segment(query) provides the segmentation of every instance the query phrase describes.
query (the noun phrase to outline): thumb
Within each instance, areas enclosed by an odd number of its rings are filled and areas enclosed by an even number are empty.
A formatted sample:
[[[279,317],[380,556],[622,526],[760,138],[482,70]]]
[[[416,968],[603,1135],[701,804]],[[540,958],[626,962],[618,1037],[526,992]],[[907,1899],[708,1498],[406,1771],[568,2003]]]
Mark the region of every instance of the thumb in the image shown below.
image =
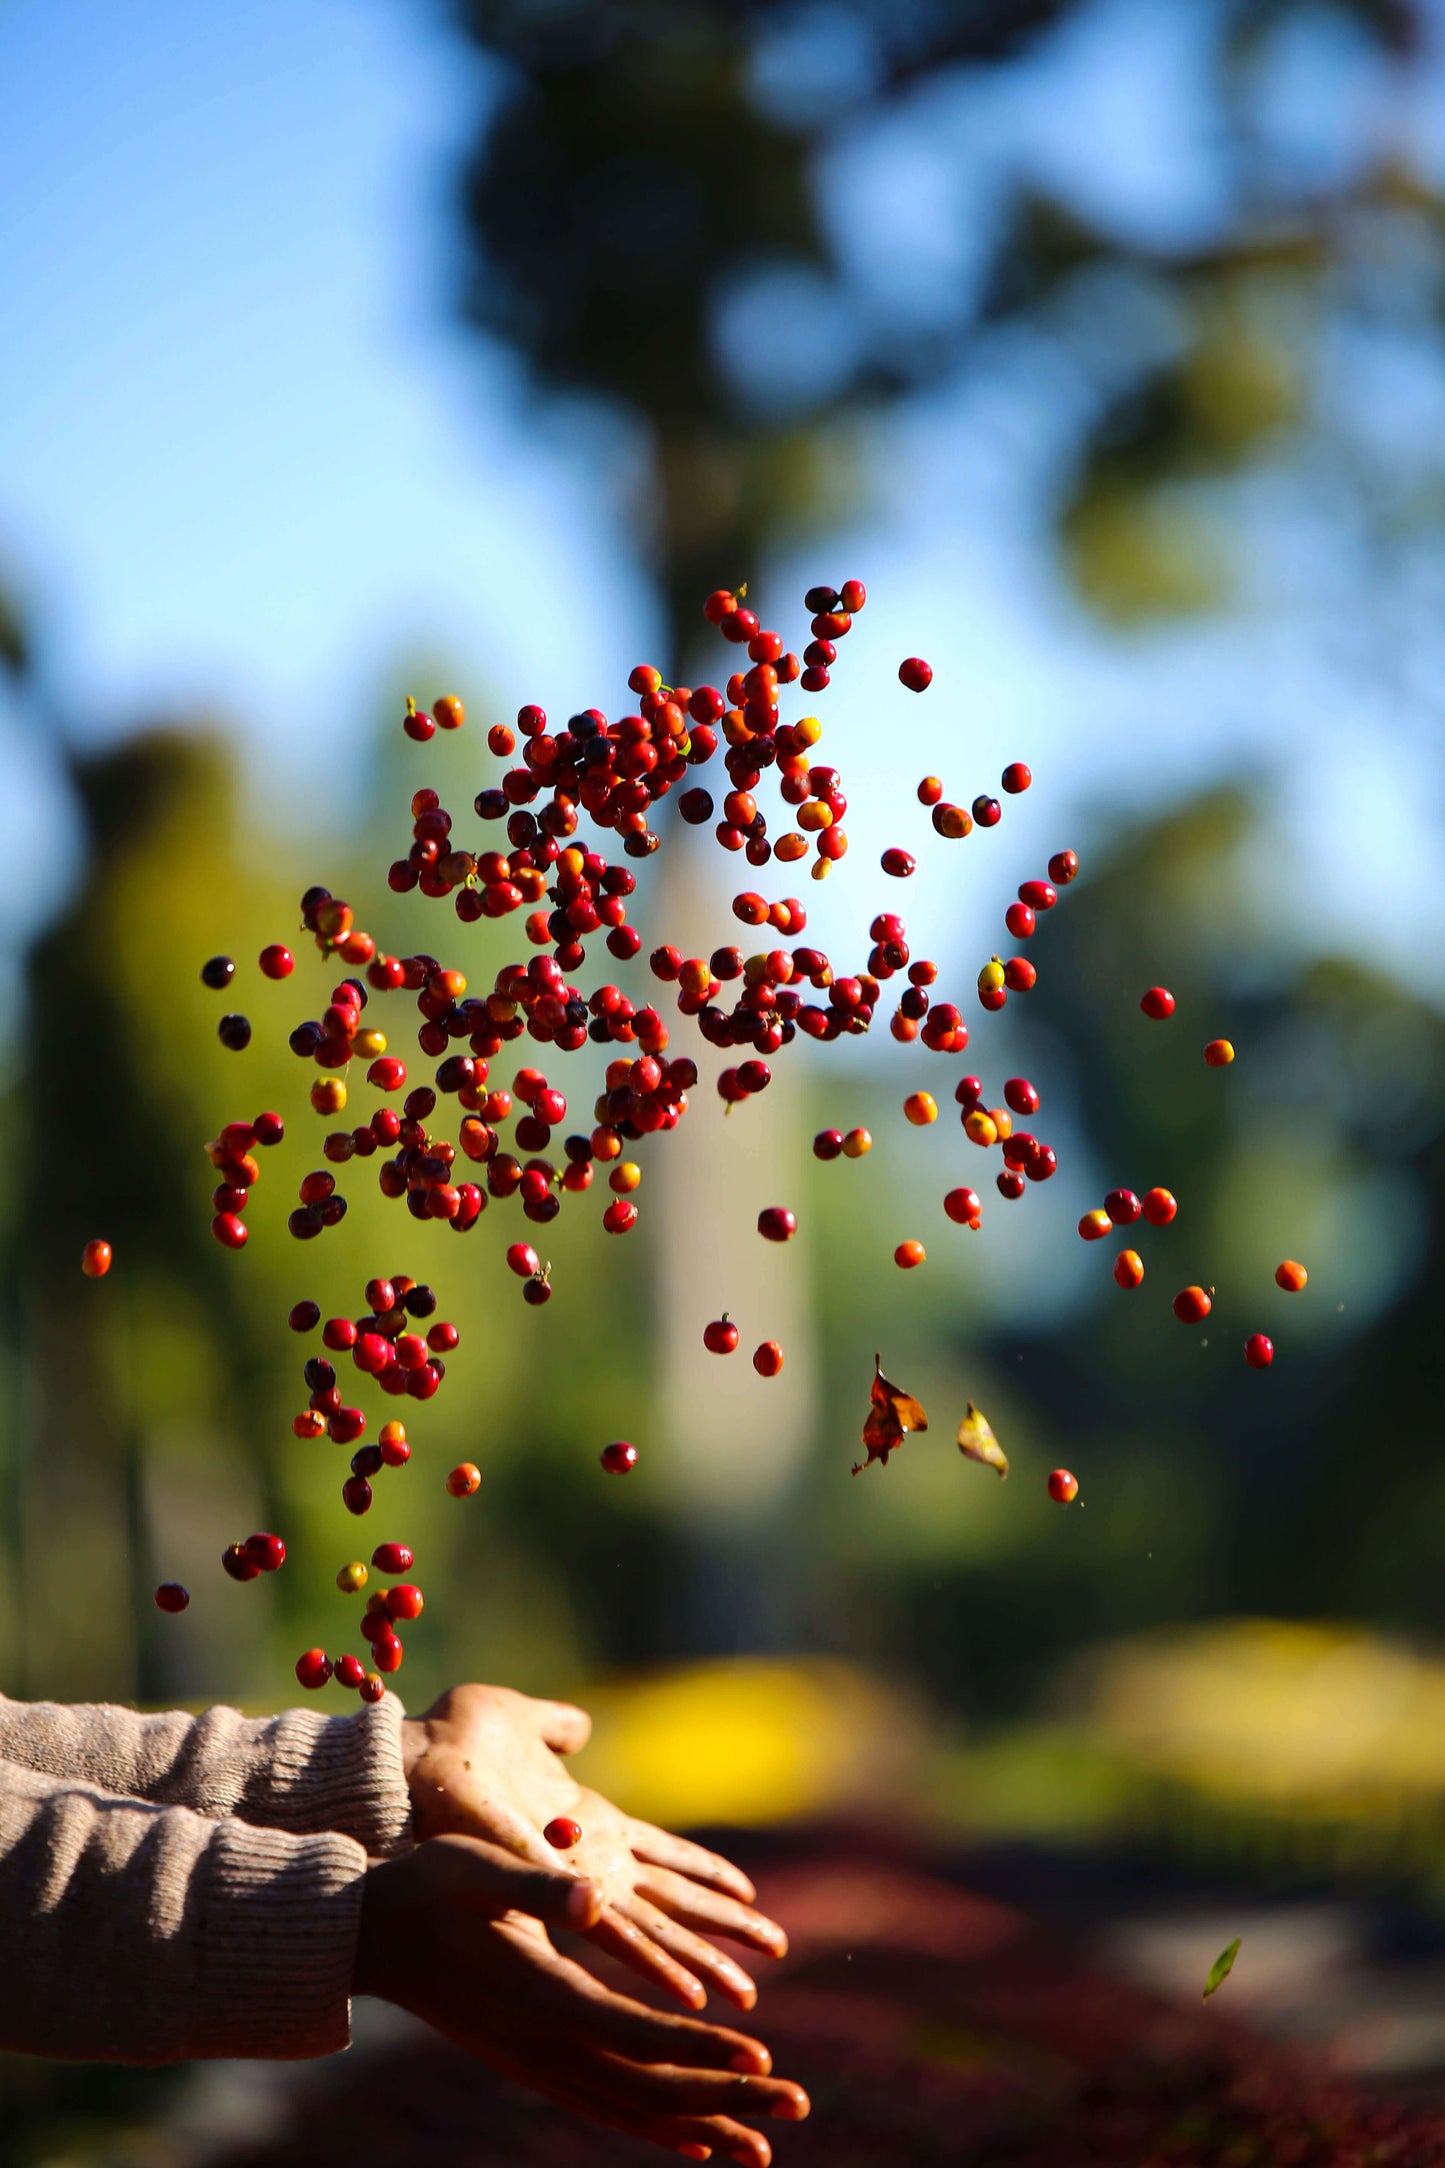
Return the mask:
[[[438,1894],[462,1908],[491,1918],[516,1909],[549,1925],[584,1931],[597,1923],[604,1901],[599,1886],[562,1865],[533,1864],[481,1839],[452,1833],[425,1840],[413,1855]]]

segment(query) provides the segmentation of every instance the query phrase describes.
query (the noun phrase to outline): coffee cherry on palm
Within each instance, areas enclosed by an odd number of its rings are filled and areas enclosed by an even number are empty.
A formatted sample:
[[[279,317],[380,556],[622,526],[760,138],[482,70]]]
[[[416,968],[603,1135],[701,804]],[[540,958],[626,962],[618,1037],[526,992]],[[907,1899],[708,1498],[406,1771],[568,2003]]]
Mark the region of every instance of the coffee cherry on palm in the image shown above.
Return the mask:
[[[203,983],[212,990],[221,991],[229,985],[235,973],[236,966],[234,960],[227,956],[214,956],[202,966],[200,974]]]
[[[1289,1292],[1301,1292],[1307,1283],[1308,1276],[1305,1266],[1293,1260],[1285,1260],[1276,1268],[1275,1277],[1276,1284],[1283,1290]]]
[[[1084,1214],[1078,1223],[1079,1236],[1086,1241],[1095,1241],[1103,1238],[1111,1232],[1112,1223],[1107,1212],[1101,1209],[1096,1209]]]
[[[81,1268],[84,1275],[93,1278],[103,1277],[109,1272],[113,1259],[112,1245],[99,1237],[86,1243],[82,1253]]]
[[[1117,1189],[1108,1193],[1104,1201],[1104,1208],[1112,1224],[1119,1226],[1132,1225],[1141,1217],[1142,1204],[1134,1192],[1124,1189]]]
[[[295,961],[291,951],[282,944],[271,944],[261,950],[259,958],[259,967],[264,976],[274,980],[281,980],[293,973]]]
[[[479,1488],[482,1480],[480,1470],[474,1463],[464,1462],[452,1467],[445,1480],[447,1492],[453,1497],[460,1498],[473,1496]]]
[[[217,1034],[223,1046],[232,1051],[243,1051],[250,1043],[252,1032],[250,1021],[244,1015],[233,1013],[222,1016],[217,1027]]]
[[[916,1239],[908,1239],[897,1245],[894,1252],[894,1263],[902,1269],[911,1269],[920,1265],[925,1261],[926,1253],[924,1245]]]
[[[332,1675],[332,1664],[322,1649],[314,1648],[304,1652],[298,1659],[295,1666],[296,1677],[302,1686],[309,1690],[318,1690],[326,1685]]]
[[[819,1131],[813,1139],[812,1149],[815,1157],[822,1161],[831,1161],[842,1153],[844,1140],[842,1133],[834,1129]]]
[[[243,1547],[247,1560],[261,1572],[273,1572],[279,1570],[285,1561],[286,1553],[285,1543],[279,1536],[269,1533],[256,1533],[246,1539]]]
[[[765,1341],[755,1349],[752,1359],[754,1369],[762,1377],[771,1378],[779,1373],[784,1363],[784,1354],[781,1345],[774,1341]]]
[[[364,1666],[354,1654],[344,1654],[336,1660],[333,1673],[337,1683],[347,1690],[357,1691],[362,1687],[366,1675]]]
[[[1047,866],[1049,880],[1059,887],[1066,885],[1074,879],[1078,871],[1078,858],[1072,850],[1065,850],[1052,855]]]
[[[1207,1065],[1217,1067],[1228,1066],[1235,1058],[1235,1051],[1232,1043],[1225,1039],[1216,1039],[1205,1045],[1204,1052],[1204,1059]]]
[[[1020,761],[1009,764],[1002,773],[1001,782],[1003,790],[1010,794],[1020,794],[1028,790],[1032,782],[1032,773],[1029,767]]]
[[[1079,1487],[1076,1479],[1068,1470],[1060,1468],[1052,1471],[1047,1480],[1048,1493],[1051,1499],[1062,1504],[1072,1503],[1077,1496]]]
[[[408,1545],[398,1542],[385,1542],[376,1546],[372,1555],[371,1565],[379,1572],[392,1575],[409,1571],[414,1563],[414,1554]]]
[[[1142,1214],[1148,1224],[1158,1226],[1168,1225],[1177,1214],[1177,1202],[1172,1193],[1163,1187],[1153,1187],[1142,1198]]]
[[[450,731],[461,728],[465,719],[465,709],[461,700],[454,696],[443,696],[433,703],[433,717],[438,728]]]
[[[163,1612],[174,1615],[186,1611],[190,1602],[189,1593],[183,1585],[176,1582],[166,1582],[156,1587],[154,1599],[157,1607]]]
[[[1246,1362],[1252,1367],[1259,1369],[1266,1368],[1272,1363],[1274,1356],[1274,1347],[1271,1339],[1261,1331],[1250,1335],[1246,1340],[1244,1349]]]
[[[600,1456],[601,1466],[609,1473],[624,1474],[630,1472],[637,1463],[638,1455],[636,1447],[624,1441],[614,1441],[604,1447]]]
[[[981,1222],[981,1202],[974,1190],[966,1185],[948,1191],[943,1200],[945,1214],[955,1223],[967,1225],[976,1230]]]
[[[709,1322],[705,1327],[703,1337],[705,1347],[714,1354],[726,1355],[735,1351],[739,1342],[739,1330],[724,1312],[723,1318]]]
[[[1180,1290],[1173,1299],[1172,1307],[1175,1318],[1186,1324],[1196,1324],[1203,1321],[1210,1313],[1212,1306],[1212,1293],[1197,1285],[1190,1285]]]
[[[779,1206],[765,1208],[759,1213],[757,1224],[759,1234],[771,1242],[780,1243],[790,1240],[796,1232],[797,1225],[796,1216],[790,1209]]]
[[[1173,1015],[1176,1003],[1172,992],[1161,986],[1156,986],[1147,990],[1141,998],[1140,1007],[1144,1014],[1152,1020],[1164,1020]]]
[[[1120,1251],[1113,1268],[1113,1275],[1118,1285],[1126,1290],[1135,1288],[1140,1285],[1144,1276],[1144,1264],[1138,1253],[1130,1249]]]
[[[1001,817],[1002,809],[999,801],[985,794],[975,798],[971,808],[973,820],[979,827],[990,828],[998,823]]]
[[[937,1103],[929,1093],[920,1090],[908,1096],[904,1103],[904,1112],[909,1123],[915,1126],[925,1126],[936,1121],[938,1113]]]
[[[238,1249],[244,1246],[248,1239],[248,1229],[236,1213],[216,1213],[211,1223],[213,1237],[224,1246],[233,1249]]]
[[[932,668],[922,657],[907,657],[899,664],[898,674],[900,682],[908,689],[916,693],[923,693],[931,683],[933,675]]]
[[[856,1127],[844,1135],[842,1142],[843,1155],[855,1160],[864,1156],[872,1149],[871,1133],[864,1127]]]
[[[565,1851],[573,1848],[581,1841],[582,1831],[579,1823],[567,1817],[560,1816],[552,1819],[544,1827],[543,1834],[546,1841],[556,1849]]]
[[[345,1594],[355,1594],[365,1587],[369,1578],[369,1570],[362,1561],[351,1561],[341,1567],[336,1576],[336,1586]]]

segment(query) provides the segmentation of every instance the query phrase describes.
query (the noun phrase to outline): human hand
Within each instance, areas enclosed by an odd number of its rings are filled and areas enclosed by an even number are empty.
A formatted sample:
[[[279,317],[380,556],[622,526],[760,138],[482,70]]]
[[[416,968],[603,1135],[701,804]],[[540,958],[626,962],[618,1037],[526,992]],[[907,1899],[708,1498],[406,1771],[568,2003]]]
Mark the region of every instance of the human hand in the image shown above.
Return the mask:
[[[758,1992],[749,1974],[708,1939],[719,1934],[775,1957],[788,1947],[782,1928],[752,1908],[754,1888],[735,1866],[701,1847],[627,1815],[602,1795],[578,1785],[560,1757],[585,1745],[592,1725],[583,1709],[485,1685],[467,1685],[450,1690],[420,1719],[403,1722],[403,1745],[418,1837],[456,1832],[481,1838],[539,1867],[555,1867],[560,1857],[541,1834],[548,1823],[562,1816],[579,1824],[583,1837],[564,1855],[568,1866],[598,1886],[603,1902],[589,1937],[693,2009],[704,2005],[709,1984],[740,2009],[752,2009]]]
[[[807,2096],[797,2085],[771,2077],[768,2049],[742,2033],[688,2017],[653,2010],[604,1986],[553,1946],[543,1922],[582,1928],[598,1914],[600,1895],[551,1852],[551,1865],[539,1868],[473,1838],[449,1833],[367,1871],[353,1990],[399,2004],[502,2073],[587,2117],[701,2160],[717,2149],[746,2168],[769,2168],[769,2142],[739,2117],[801,2119],[810,2111]]]

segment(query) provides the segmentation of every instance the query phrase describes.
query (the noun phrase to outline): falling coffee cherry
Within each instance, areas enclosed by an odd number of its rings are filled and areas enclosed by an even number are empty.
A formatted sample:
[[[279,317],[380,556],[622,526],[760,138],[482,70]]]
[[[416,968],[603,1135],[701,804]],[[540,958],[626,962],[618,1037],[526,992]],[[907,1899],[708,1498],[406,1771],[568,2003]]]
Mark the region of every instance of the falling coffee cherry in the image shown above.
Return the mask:
[[[1212,1307],[1212,1293],[1197,1285],[1191,1285],[1180,1290],[1173,1299],[1172,1306],[1175,1317],[1183,1324],[1196,1324],[1202,1322],[1210,1314]]]
[[[1210,1067],[1222,1067],[1232,1064],[1235,1058],[1235,1050],[1233,1044],[1226,1039],[1216,1039],[1207,1043],[1204,1049],[1204,1060]]]
[[[200,975],[203,982],[210,990],[223,991],[232,981],[236,968],[234,960],[228,956],[221,955],[210,958],[202,967]]]
[[[739,1332],[726,1313],[721,1318],[710,1322],[705,1326],[703,1336],[704,1344],[708,1351],[720,1355],[729,1355],[737,1349],[739,1342]]]
[[[1060,1468],[1051,1472],[1047,1481],[1048,1494],[1055,1502],[1067,1505],[1073,1502],[1077,1496],[1079,1487],[1077,1480],[1070,1471]]]
[[[314,1691],[324,1687],[331,1677],[333,1666],[322,1648],[313,1648],[304,1652],[297,1660],[295,1667],[297,1679],[304,1688]]]
[[[181,1584],[176,1582],[166,1582],[157,1587],[154,1597],[155,1605],[163,1612],[174,1615],[184,1612],[188,1608],[190,1601],[189,1591]]]
[[[217,1035],[222,1045],[231,1051],[239,1052],[248,1047],[252,1036],[252,1027],[248,1018],[238,1013],[223,1015],[217,1027]]]
[[[1160,985],[1147,990],[1141,998],[1140,1008],[1147,1017],[1153,1020],[1165,1020],[1172,1016],[1176,1006],[1174,997],[1170,991]]]
[[[636,1446],[624,1441],[614,1441],[604,1447],[600,1456],[602,1466],[607,1473],[624,1474],[632,1471],[637,1464],[638,1452]]]
[[[1307,1284],[1308,1276],[1306,1268],[1300,1263],[1294,1260],[1284,1260],[1276,1269],[1275,1276],[1276,1284],[1285,1292],[1301,1292]]]
[[[480,1470],[474,1463],[464,1462],[457,1465],[450,1470],[446,1478],[446,1488],[450,1496],[461,1498],[474,1495],[479,1488],[482,1480]]]
[[[775,1341],[765,1341],[755,1349],[752,1359],[754,1369],[761,1377],[770,1378],[777,1376],[784,1365],[784,1352],[780,1344]]]
[[[113,1259],[112,1247],[108,1241],[96,1238],[86,1244],[82,1253],[81,1268],[84,1275],[91,1278],[101,1278],[109,1272]]]
[[[904,659],[899,665],[898,674],[900,682],[908,689],[916,693],[923,693],[932,682],[933,672],[929,663],[921,657],[913,656]]]
[[[767,1240],[777,1243],[786,1242],[795,1235],[797,1227],[796,1215],[789,1209],[779,1206],[765,1208],[759,1214],[757,1224],[759,1233]]]
[[[1245,1358],[1250,1367],[1262,1369],[1269,1367],[1274,1358],[1274,1348],[1272,1340],[1262,1332],[1257,1332],[1250,1335],[1245,1341]]]

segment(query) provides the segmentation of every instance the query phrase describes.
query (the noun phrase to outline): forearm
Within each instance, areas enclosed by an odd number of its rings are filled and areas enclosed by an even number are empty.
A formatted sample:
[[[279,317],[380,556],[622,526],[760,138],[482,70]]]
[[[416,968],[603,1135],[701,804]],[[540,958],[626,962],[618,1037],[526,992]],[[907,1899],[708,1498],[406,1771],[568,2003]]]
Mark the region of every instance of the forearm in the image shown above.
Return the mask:
[[[360,1844],[337,1833],[298,1835],[127,1799],[0,1761],[0,2048],[56,2057],[153,2063],[212,2056],[292,2059],[334,2052],[349,2041],[349,2002],[367,1863]]]
[[[295,1708],[270,1719],[252,1720],[221,1706],[194,1718],[182,1712],[148,1715],[111,1705],[20,1704],[0,1698],[0,1760],[84,1787],[165,1807],[185,1807],[213,1821],[235,1817],[255,1827],[300,1834],[331,1829],[353,1838],[373,1857],[386,1857],[409,1842],[409,1802],[403,1757],[400,1703],[389,1693],[383,1701],[351,1717],[328,1717]]]

